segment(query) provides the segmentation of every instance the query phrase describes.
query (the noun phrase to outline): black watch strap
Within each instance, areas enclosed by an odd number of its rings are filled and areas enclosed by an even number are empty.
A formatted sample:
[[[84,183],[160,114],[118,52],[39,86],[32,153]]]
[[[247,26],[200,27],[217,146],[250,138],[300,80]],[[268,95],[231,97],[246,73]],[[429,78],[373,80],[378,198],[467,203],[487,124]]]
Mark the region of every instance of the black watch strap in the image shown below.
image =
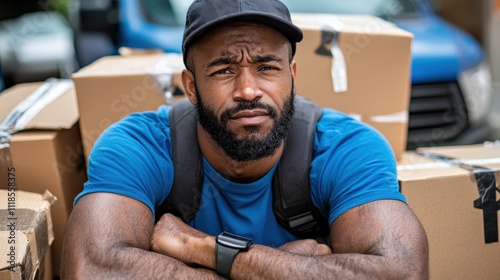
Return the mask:
[[[217,243],[216,246],[216,270],[219,274],[228,279],[230,279],[230,275],[232,264],[236,255],[239,253],[240,249],[233,248],[222,245]]]

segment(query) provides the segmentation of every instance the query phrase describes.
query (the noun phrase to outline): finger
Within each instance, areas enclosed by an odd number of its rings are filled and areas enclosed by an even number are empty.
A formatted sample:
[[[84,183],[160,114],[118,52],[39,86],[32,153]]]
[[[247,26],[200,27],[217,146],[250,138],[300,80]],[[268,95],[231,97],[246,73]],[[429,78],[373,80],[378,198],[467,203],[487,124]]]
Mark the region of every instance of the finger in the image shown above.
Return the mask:
[[[316,251],[315,255],[323,255],[330,254],[332,253],[330,247],[324,244],[318,244],[317,248],[316,246]]]

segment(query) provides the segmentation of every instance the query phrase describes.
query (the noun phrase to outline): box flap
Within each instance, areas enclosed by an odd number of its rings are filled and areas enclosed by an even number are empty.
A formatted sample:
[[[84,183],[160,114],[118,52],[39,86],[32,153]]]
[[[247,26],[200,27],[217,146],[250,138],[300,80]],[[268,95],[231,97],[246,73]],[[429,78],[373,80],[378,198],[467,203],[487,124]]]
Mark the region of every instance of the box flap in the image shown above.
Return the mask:
[[[136,73],[141,75],[145,72],[148,72],[153,75],[158,74],[171,73],[180,72],[184,67],[182,56],[181,54],[175,54],[171,53],[167,54],[163,53],[164,54],[155,54],[143,55],[137,54],[129,56],[119,56],[121,55],[103,57],[91,64],[79,70],[77,73],[73,74],[73,79],[85,77],[116,75],[128,75]]]
[[[72,86],[71,88],[56,98],[37,113],[24,127],[24,129],[69,129],[78,121],[79,115],[75,90]],[[41,87],[44,83],[27,83],[25,84],[18,84],[4,91],[0,96],[0,121],[3,121],[11,111],[13,109],[30,95]]]
[[[413,38],[413,34],[398,27],[393,23],[387,21],[375,16],[361,14],[357,15],[335,14],[319,14],[297,13],[292,13],[291,15],[293,23],[301,28],[310,29],[322,29],[326,24],[337,31],[348,32],[354,32],[364,34],[393,35]]]
[[[489,168],[493,170],[500,170],[500,146],[474,145],[467,145],[463,146],[458,146],[423,148],[417,149],[417,152],[449,158],[445,160],[432,159],[413,152],[407,152],[398,163],[398,178],[403,181],[416,180],[423,180],[432,178],[463,175],[470,176],[470,170],[457,165],[461,163],[470,166]]]
[[[487,145],[477,144],[479,145],[456,146],[442,147],[424,148],[420,148],[416,151],[429,153],[437,155],[455,158],[460,160],[485,159],[500,158],[500,145]]]

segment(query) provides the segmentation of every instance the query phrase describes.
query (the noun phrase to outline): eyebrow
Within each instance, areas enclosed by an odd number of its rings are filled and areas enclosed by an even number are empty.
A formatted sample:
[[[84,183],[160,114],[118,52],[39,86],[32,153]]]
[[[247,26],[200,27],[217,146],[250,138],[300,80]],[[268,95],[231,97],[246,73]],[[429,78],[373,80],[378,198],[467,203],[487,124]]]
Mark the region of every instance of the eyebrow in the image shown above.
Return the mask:
[[[262,56],[258,55],[254,57],[254,61],[257,62],[273,62],[271,61],[278,62],[282,62],[283,60],[279,57],[275,55],[270,55]]]
[[[212,61],[207,65],[206,69],[209,69],[213,67],[224,65],[228,65],[235,62],[236,58],[235,56],[231,56],[229,57],[225,57],[217,58]],[[257,55],[253,57],[253,60],[260,63],[265,62],[270,62],[272,61],[277,62],[281,62],[284,60],[279,57],[275,55],[268,55],[260,56],[262,55]]]
[[[228,65],[232,63],[236,60],[236,57],[234,56],[230,56],[232,57],[224,57],[215,59],[208,64],[206,68],[206,69],[210,69],[210,68],[222,65]]]

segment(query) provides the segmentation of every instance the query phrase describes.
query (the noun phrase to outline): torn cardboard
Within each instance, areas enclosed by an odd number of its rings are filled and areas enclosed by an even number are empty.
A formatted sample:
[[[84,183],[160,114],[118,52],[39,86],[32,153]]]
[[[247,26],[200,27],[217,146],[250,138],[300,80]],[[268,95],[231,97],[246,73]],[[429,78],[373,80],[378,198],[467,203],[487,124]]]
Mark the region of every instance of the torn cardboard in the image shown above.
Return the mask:
[[[83,190],[83,185],[86,180],[86,172],[83,157],[80,134],[78,124],[78,110],[74,88],[72,85],[42,106],[38,103],[40,107],[34,115],[30,116],[30,120],[25,122],[21,130],[12,135],[9,144],[10,163],[6,162],[0,162],[2,172],[8,167],[4,165],[9,165],[15,168],[17,189],[37,193],[43,193],[47,189],[59,199],[51,209],[54,222],[54,233],[55,239],[52,247],[53,267],[54,274],[58,275],[59,271],[63,235],[66,222],[72,209],[72,203],[77,194]],[[0,122],[4,120],[14,108],[43,87],[45,83],[27,83],[14,86],[0,94]],[[1,148],[2,155],[6,150]]]
[[[387,139],[393,150],[396,158],[400,158],[406,149],[411,80],[410,74],[412,34],[399,28],[393,24],[373,16],[357,15],[303,14],[292,14],[292,20],[304,33],[304,40],[298,44],[295,59],[297,66],[297,93],[312,100],[325,107],[329,107],[351,115],[375,128]]]
[[[0,279],[51,279],[53,275],[45,275],[45,273],[50,273],[50,271],[44,270],[45,257],[49,251],[51,245],[54,240],[50,207],[56,198],[49,192],[45,192],[44,195],[11,189],[7,190],[0,190],[0,222],[0,241],[2,244],[0,247]]]

